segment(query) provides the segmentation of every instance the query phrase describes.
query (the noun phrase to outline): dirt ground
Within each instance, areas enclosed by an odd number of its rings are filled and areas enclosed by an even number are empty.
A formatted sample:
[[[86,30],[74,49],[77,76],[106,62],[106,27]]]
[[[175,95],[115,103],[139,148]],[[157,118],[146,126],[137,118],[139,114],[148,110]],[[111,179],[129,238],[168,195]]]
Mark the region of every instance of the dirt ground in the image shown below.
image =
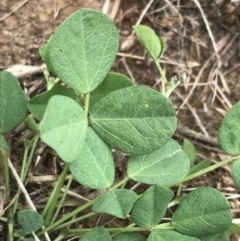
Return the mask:
[[[121,37],[120,49],[112,70],[128,75],[137,85],[142,84],[150,86],[157,90],[161,91],[161,80],[155,66],[141,46],[133,33],[132,26],[136,24],[144,24],[153,28],[157,34],[163,38],[166,43],[166,49],[163,57],[160,62],[168,77],[177,76],[185,73],[188,77],[174,92],[170,98],[177,110],[178,128],[174,136],[181,144],[184,138],[191,140],[196,145],[198,153],[198,161],[210,157],[214,163],[227,157],[220,148],[217,142],[218,130],[222,119],[231,106],[240,100],[240,0],[224,0],[215,1],[211,0],[180,0],[176,1],[172,0],[131,0],[127,1],[121,0],[112,1],[106,0],[0,0],[0,71],[14,66],[19,80],[27,95],[31,97],[43,91],[45,87],[42,68],[37,68],[36,74],[22,73],[18,68],[38,67],[43,64],[38,52],[39,47],[46,42],[60,23],[72,13],[78,9],[84,7],[94,8],[107,14],[115,23]],[[240,218],[240,191],[235,188],[231,176],[230,166],[227,166],[183,186],[183,191],[188,192],[195,186],[210,186],[221,190],[229,200],[232,208],[234,218]],[[22,141],[22,136],[32,137],[30,133],[22,125],[8,136],[12,147],[12,157],[17,168],[20,162],[23,148]],[[116,169],[120,179],[125,173],[124,157],[116,152]],[[40,209],[44,202],[38,196],[33,195],[33,200]],[[72,187],[78,192],[89,197],[92,193],[82,188]],[[90,219],[84,226],[94,226],[99,220]],[[45,173],[53,175],[52,167],[46,166]],[[128,225],[114,220],[110,226]],[[101,218],[101,225],[109,223],[109,219]],[[231,236],[232,241],[238,241],[237,236]],[[49,153],[47,159],[54,158]],[[0,238],[5,236],[2,230]],[[72,205],[76,203],[73,198]],[[139,190],[145,188],[141,186]]]

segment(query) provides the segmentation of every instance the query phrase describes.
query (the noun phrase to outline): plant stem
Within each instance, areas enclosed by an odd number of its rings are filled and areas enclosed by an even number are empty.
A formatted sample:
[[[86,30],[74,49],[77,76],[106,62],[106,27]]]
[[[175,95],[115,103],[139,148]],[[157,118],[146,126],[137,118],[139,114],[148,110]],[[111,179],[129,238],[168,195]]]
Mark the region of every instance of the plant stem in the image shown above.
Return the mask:
[[[39,137],[39,134],[37,134],[33,137],[32,142],[33,142],[30,153],[28,157],[26,165],[25,170],[22,177],[21,176],[22,181],[24,180],[26,176],[29,169],[30,163],[31,165],[32,160],[36,147]]]
[[[220,162],[213,165],[197,172],[185,177],[182,181],[174,185],[180,185],[178,184],[182,183],[186,182],[195,178],[203,175],[220,167],[235,160],[240,158],[240,156],[235,156],[237,157],[233,157]],[[174,186],[173,185],[171,186],[170,187]]]
[[[169,208],[176,205],[180,203],[181,199],[182,198],[177,197],[179,198],[176,198],[168,204],[168,208]]]
[[[161,76],[165,84],[165,86],[168,82],[164,73],[162,69],[158,60],[153,62],[156,64],[154,65],[156,65]]]
[[[150,229],[149,228],[133,227],[124,227],[122,228],[105,228],[105,230],[111,233],[120,232],[129,232],[146,231],[150,231]],[[68,230],[68,234],[81,235],[86,233],[92,230],[90,229],[92,228],[87,228],[85,229],[70,229]],[[164,224],[160,224],[152,228],[153,230],[160,229],[173,229],[170,223],[162,223]]]
[[[103,228],[107,231],[113,233],[122,231],[120,232],[129,232],[146,231],[150,231],[149,228],[132,227],[125,227],[121,228]],[[82,235],[92,230],[91,228],[87,228],[83,229],[82,228],[80,229],[70,229],[68,230],[68,234],[81,235]]]
[[[4,173],[4,180],[6,195],[6,201],[8,202],[10,195],[10,176],[9,171],[8,158],[9,152],[6,150],[1,148],[1,151],[3,155]],[[7,211],[7,219],[8,223],[7,224],[8,228],[8,232],[7,239],[9,241],[13,241],[13,222],[14,224],[13,213],[14,215],[13,208],[11,207],[9,207]]]
[[[44,233],[54,229],[55,228],[61,224],[65,221],[69,219],[82,211],[94,204],[99,197],[101,197],[101,195],[97,197],[81,206],[77,208],[60,219],[56,222],[50,225],[42,231],[38,232],[38,236],[43,235]],[[118,183],[109,190],[109,191],[113,190],[122,185],[123,185],[123,183],[127,182],[129,178],[127,177],[126,177]]]
[[[69,169],[69,164],[66,164],[63,170],[57,183],[57,184],[53,190],[49,199],[43,211],[42,215],[45,216],[45,226],[46,226],[50,225],[53,215],[55,207],[56,207],[57,200],[62,187]],[[46,232],[46,229],[43,231]]]
[[[4,171],[4,181],[5,185],[6,197],[6,201],[8,202],[10,194],[10,176],[9,172],[8,159],[8,151],[4,150],[6,149],[1,149],[3,155]]]
[[[40,236],[44,234],[44,233],[49,231],[53,229],[64,222],[65,221],[69,219],[83,210],[87,208],[93,204],[94,204],[94,203],[98,198],[98,197],[94,199],[79,207],[66,215],[60,219],[56,222],[48,226],[48,227],[41,231],[36,234],[39,236]]]
[[[8,222],[8,219],[2,216],[0,216],[0,221],[4,222]]]
[[[57,230],[62,229],[72,224],[83,220],[98,214],[93,212],[91,212],[87,214],[77,218],[75,218],[71,220],[60,225],[56,228],[55,227],[54,231]]]
[[[126,177],[124,179],[119,182],[111,188],[108,190],[111,191],[123,185],[125,185],[125,184],[129,179],[130,178]]]
[[[66,187],[62,197],[56,211],[55,212],[55,213],[52,219],[51,224],[55,221],[59,213],[60,209],[61,209],[64,202],[66,198],[67,193],[73,180],[73,176],[71,175],[69,179]]]

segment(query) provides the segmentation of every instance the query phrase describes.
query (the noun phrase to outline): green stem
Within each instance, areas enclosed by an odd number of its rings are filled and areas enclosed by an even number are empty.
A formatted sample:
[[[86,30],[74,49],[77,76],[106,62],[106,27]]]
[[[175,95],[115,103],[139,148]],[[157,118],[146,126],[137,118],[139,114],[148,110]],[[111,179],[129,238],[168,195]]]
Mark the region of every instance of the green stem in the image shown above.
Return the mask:
[[[129,232],[146,231],[150,231],[149,228],[132,227],[126,228],[128,227],[125,227],[121,228],[105,228],[105,230],[111,233],[120,232]],[[82,228],[80,229],[70,229],[68,230],[68,234],[81,235],[82,235],[92,230],[91,228],[87,228],[83,229]]]
[[[114,232],[116,233],[112,234],[112,238],[113,238],[121,233],[125,232],[124,231],[120,231],[118,232]],[[128,224],[127,228],[135,227],[136,225],[137,224],[133,223],[129,225]]]
[[[75,218],[71,220],[60,225],[56,228],[55,227],[54,231],[61,229],[62,229],[69,226],[74,223],[78,222],[91,217],[95,215],[98,215],[98,213],[91,212],[87,214],[77,218]]]
[[[180,183],[178,187],[177,193],[176,196],[179,197],[182,189],[182,183]]]
[[[13,241],[14,224],[14,218],[13,207],[11,206],[8,210],[8,241]]]
[[[6,201],[8,202],[10,195],[10,176],[9,172],[8,159],[8,153],[9,155],[8,151],[4,150],[6,149],[1,149],[3,154],[4,162],[4,181],[5,185],[6,197]]]
[[[45,216],[45,226],[49,226],[51,222],[56,205],[58,197],[62,187],[65,180],[65,178],[69,170],[69,164],[66,164],[63,170],[57,183],[57,184],[53,190],[49,199],[43,211],[42,215]],[[46,232],[46,229],[44,229],[44,232]]]
[[[158,60],[154,61],[155,64],[156,65],[161,76],[165,84],[165,86],[168,82],[166,78],[165,74],[162,69]]]
[[[44,234],[44,233],[54,229],[55,228],[61,224],[65,221],[76,215],[87,208],[94,204],[96,201],[101,195],[83,205],[74,210],[63,217],[56,222],[50,225],[46,228],[38,233],[39,236]],[[113,190],[120,186],[124,183],[128,181],[128,177],[125,177],[125,178],[110,189],[109,191]]]
[[[10,177],[8,161],[9,152],[7,150],[3,149],[1,149],[3,155],[4,171],[4,180],[6,195],[6,200],[8,203],[10,196],[10,190],[11,192],[10,185]],[[8,223],[7,222],[8,229],[7,240],[9,241],[13,241],[13,234],[14,220],[13,215],[14,217],[13,208],[11,207],[9,207],[7,211],[7,215]]]
[[[8,219],[2,216],[0,216],[0,221],[4,222],[8,222]]]
[[[67,193],[73,180],[73,176],[71,175],[69,179],[66,187],[61,199],[56,211],[52,219],[51,224],[54,223],[54,222],[56,219],[60,211],[60,210],[62,207],[67,195]]]
[[[149,228],[133,227],[123,227],[121,228],[105,228],[105,230],[111,233],[120,232],[129,232],[146,231],[150,231],[150,229]],[[91,228],[82,229],[82,228],[80,229],[70,229],[68,230],[68,234],[81,235],[86,233],[92,230]],[[152,228],[153,229],[173,229],[170,223],[162,223],[164,224],[160,224]]]
[[[181,199],[182,198],[176,198],[168,204],[168,208],[169,208],[176,205],[180,203]]]
[[[24,174],[26,167],[27,158],[30,147],[27,145],[25,145],[24,152],[24,156],[23,158],[21,171],[20,176],[21,181],[23,182],[24,178]],[[19,194],[15,201],[13,205],[13,211],[15,214],[17,207],[19,198]],[[18,193],[20,194],[21,190],[19,186],[17,192]]]
[[[39,236],[40,236],[44,234],[44,233],[49,231],[55,228],[59,225],[63,223],[65,221],[69,219],[85,209],[89,207],[95,203],[98,197],[81,206],[69,213],[60,219],[56,222],[48,226],[48,227],[41,231],[36,234]]]
[[[33,142],[29,156],[27,160],[26,166],[24,171],[23,173],[22,180],[24,180],[26,176],[29,169],[30,163],[31,165],[32,160],[36,147],[39,137],[39,134],[36,134],[33,138],[32,140]]]
[[[119,182],[111,188],[108,190],[111,191],[123,185],[125,185],[125,184],[129,179],[130,178],[126,177],[124,179]]]
[[[220,162],[213,165],[209,167],[192,174],[186,177],[180,182],[174,185],[180,185],[178,184],[186,182],[195,178],[203,175],[220,167],[235,160],[240,158],[240,156],[235,156],[237,157],[233,157]],[[171,186],[170,187],[174,186],[173,185]]]

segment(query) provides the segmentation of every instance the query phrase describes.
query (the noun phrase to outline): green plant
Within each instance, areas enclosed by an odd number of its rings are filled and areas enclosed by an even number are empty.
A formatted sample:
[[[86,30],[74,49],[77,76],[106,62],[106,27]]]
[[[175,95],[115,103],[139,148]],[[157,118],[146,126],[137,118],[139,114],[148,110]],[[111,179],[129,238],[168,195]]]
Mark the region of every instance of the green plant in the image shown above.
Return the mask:
[[[129,78],[120,74],[109,72],[117,54],[119,39],[117,30],[109,18],[95,10],[83,9],[76,12],[62,23],[45,46],[41,46],[40,53],[50,71],[66,85],[60,85],[58,80],[48,78],[48,90],[28,101],[13,75],[3,71],[0,76],[1,95],[0,142],[4,156],[5,184],[8,196],[10,192],[8,161],[9,149],[3,135],[22,121],[26,116],[27,108],[40,123],[38,127],[32,116],[28,116],[25,122],[28,128],[36,133],[32,141],[25,141],[25,150],[22,171],[19,178],[24,182],[39,136],[50,147],[56,151],[59,156],[65,163],[64,169],[40,217],[36,212],[30,215],[34,223],[39,219],[37,227],[28,227],[29,218],[21,218],[23,211],[18,211],[18,219],[23,229],[14,234],[20,239],[34,231],[39,238],[46,233],[61,230],[56,241],[79,235],[81,241],[123,241],[134,240],[138,241],[177,240],[201,241],[220,240],[229,240],[229,233],[240,233],[240,226],[233,223],[230,205],[222,193],[212,187],[200,187],[183,197],[181,191],[182,184],[233,161],[233,177],[239,189],[240,157],[240,102],[233,106],[224,119],[219,132],[219,142],[224,151],[233,157],[213,165],[209,159],[203,161],[196,165],[194,164],[196,152],[194,147],[189,141],[185,140],[182,148],[172,137],[176,129],[177,120],[174,108],[168,97],[180,82],[168,81],[159,63],[159,59],[164,51],[164,42],[147,26],[133,26],[141,43],[153,59],[163,79],[166,91],[161,93],[143,86],[134,86]],[[105,189],[101,195],[70,212],[57,220],[66,192],[57,204],[59,194],[69,170],[71,175],[66,187],[67,192],[73,179],[83,185],[92,189]],[[129,213],[132,223],[129,227],[107,228],[99,227],[93,228],[70,229],[73,223],[89,218],[99,213],[106,213],[124,220]],[[111,147],[128,154],[127,177],[113,185],[115,175],[114,162]],[[126,183],[130,180],[151,185],[146,191],[140,194],[125,188]],[[7,220],[2,217],[2,221],[9,221],[9,240],[12,240],[14,215],[17,207],[17,200],[8,211]],[[162,222],[167,209],[178,205],[170,222]],[[11,81],[16,84],[10,88],[17,93],[12,96],[5,91]],[[76,216],[91,205],[93,212],[80,216]],[[137,231],[150,231],[149,237],[145,237]],[[42,216],[45,224],[41,231],[36,231],[42,226]],[[170,188],[177,187],[176,195]]]

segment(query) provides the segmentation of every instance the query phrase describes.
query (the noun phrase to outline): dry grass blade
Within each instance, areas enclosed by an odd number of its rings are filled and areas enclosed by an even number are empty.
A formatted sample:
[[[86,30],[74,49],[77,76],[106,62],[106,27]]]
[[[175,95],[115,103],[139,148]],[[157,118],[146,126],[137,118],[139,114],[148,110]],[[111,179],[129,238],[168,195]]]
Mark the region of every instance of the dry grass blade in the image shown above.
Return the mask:
[[[28,193],[17,172],[14,167],[10,159],[8,159],[8,164],[11,171],[18,184],[22,191],[28,203],[32,210],[37,211],[37,210]],[[44,234],[47,240],[50,241],[51,241],[47,233]],[[45,229],[44,225],[42,228]]]
[[[0,22],[4,20],[14,13],[15,12],[20,8],[26,3],[29,1],[27,0],[23,0],[25,1],[16,2],[13,7],[13,10],[9,13],[4,15],[0,18]]]
[[[214,101],[216,94],[216,89],[218,82],[219,68],[220,70],[221,61],[220,57],[218,53],[218,51],[215,40],[210,27],[204,12],[202,9],[201,5],[199,4],[198,0],[193,0],[197,7],[198,7],[204,21],[210,38],[212,43],[215,54],[217,58],[217,71],[215,81],[215,89],[214,94],[212,99],[212,103]]]

